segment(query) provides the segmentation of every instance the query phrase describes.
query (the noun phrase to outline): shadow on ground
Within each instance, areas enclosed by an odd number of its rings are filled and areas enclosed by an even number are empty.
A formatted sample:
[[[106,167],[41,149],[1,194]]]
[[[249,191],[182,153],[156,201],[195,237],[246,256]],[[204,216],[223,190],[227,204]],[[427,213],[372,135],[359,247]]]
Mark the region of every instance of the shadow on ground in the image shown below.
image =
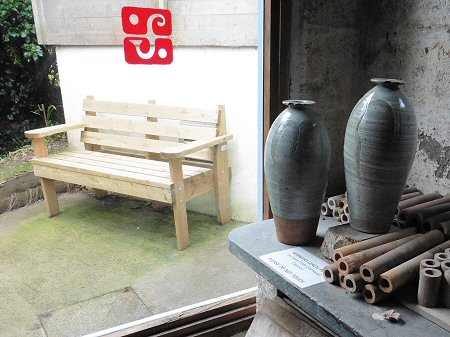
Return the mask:
[[[143,203],[117,197],[96,200],[84,192],[60,196],[62,214],[52,218],[47,217],[43,202],[5,214],[0,215],[0,291],[2,303],[0,307],[0,336],[78,336],[197,302],[254,286],[256,282],[253,272],[228,252],[227,235],[233,229],[244,224],[235,222],[220,227],[214,217],[193,213],[188,213],[191,247],[181,252],[177,251],[172,210],[158,212]]]

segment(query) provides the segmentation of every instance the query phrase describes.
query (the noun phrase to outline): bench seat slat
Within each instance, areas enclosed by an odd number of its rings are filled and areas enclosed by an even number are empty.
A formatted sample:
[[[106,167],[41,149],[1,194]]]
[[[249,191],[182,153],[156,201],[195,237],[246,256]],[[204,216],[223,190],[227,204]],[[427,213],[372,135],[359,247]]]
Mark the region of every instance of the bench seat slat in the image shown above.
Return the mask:
[[[156,170],[163,170],[168,171],[169,169],[167,162],[151,160],[120,155],[106,153],[102,152],[90,151],[82,150],[84,151],[70,151],[71,156],[83,158],[91,158],[100,161],[128,165],[139,168],[150,168]],[[187,174],[191,175],[204,172],[208,170],[208,168],[196,167],[195,166],[183,165],[183,171]]]
[[[169,124],[144,122],[137,120],[115,119],[115,118],[99,116],[90,116],[88,115],[84,117],[84,121],[87,125],[87,127],[92,128],[106,130],[121,131],[152,135],[157,136],[163,136],[195,140],[195,139],[216,137],[216,128],[210,127],[184,125],[176,124],[178,125]]]
[[[97,176],[101,176],[124,181],[156,186],[163,188],[170,189],[172,182],[168,179],[130,172],[109,168],[94,165],[72,162],[50,157],[42,158],[32,159],[31,164],[63,169],[72,172],[80,172]]]
[[[217,123],[218,113],[216,109],[205,109],[167,106],[152,104],[141,104],[129,103],[113,102],[85,99],[83,105],[83,110],[86,111],[101,113],[108,113],[122,115],[134,116],[151,117],[199,122],[212,123]]]
[[[37,164],[33,165],[35,175],[39,177],[71,183],[101,189],[105,189],[112,192],[124,194],[171,204],[172,203],[171,190],[164,188],[126,181],[118,180],[114,178],[94,175],[87,173],[72,171],[67,171],[66,169],[44,166]]]
[[[182,143],[142,138],[104,133],[88,131],[83,131],[81,134],[81,141],[87,144],[91,144],[98,145],[129,149],[137,151],[155,153],[160,154],[160,151],[164,149],[182,144]],[[209,148],[190,155],[187,157],[204,160],[212,160],[211,150]]]
[[[52,159],[58,159],[66,161],[85,164],[95,166],[120,170],[125,172],[129,172],[141,174],[151,176],[160,177],[170,179],[169,167],[167,163],[163,163],[164,165],[157,166],[155,165],[147,165],[147,167],[137,167],[132,163],[127,163],[122,161],[118,161],[108,157],[85,156],[77,154],[67,153],[63,153],[52,156]],[[184,171],[184,177],[187,178],[200,173],[200,172]]]

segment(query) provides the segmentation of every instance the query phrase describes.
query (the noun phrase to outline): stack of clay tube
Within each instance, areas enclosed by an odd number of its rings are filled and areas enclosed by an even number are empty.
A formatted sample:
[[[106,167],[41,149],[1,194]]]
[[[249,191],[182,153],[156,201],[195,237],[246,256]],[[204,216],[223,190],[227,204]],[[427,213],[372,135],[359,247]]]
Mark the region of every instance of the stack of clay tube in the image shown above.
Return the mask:
[[[348,204],[346,194],[339,195],[333,196],[329,198],[322,204],[321,209],[321,214],[325,216],[333,216],[334,219],[341,222],[342,224],[346,224],[350,223],[350,218]]]
[[[419,276],[419,281],[417,299],[418,304],[426,307],[433,308],[442,305],[446,308],[450,308],[450,248],[448,248],[442,253],[436,253],[433,259],[424,259],[420,261]]]
[[[401,228],[416,227],[420,232],[425,233],[430,231],[439,227],[445,227],[447,231],[450,229],[450,196],[443,196],[438,193],[423,194],[416,190],[415,191],[402,196],[409,196],[411,197],[401,200],[397,209],[397,214],[395,215],[393,224]]]
[[[425,234],[417,233],[415,228],[406,228],[339,248],[334,250],[332,257],[334,262],[324,268],[323,273],[325,280],[330,283],[339,285],[351,293],[361,293],[366,301],[372,305],[390,296],[400,288],[419,277],[420,262],[424,259],[433,259],[437,253],[441,253],[450,247],[450,236],[445,236],[442,230],[433,230]],[[448,284],[446,292],[448,297]]]

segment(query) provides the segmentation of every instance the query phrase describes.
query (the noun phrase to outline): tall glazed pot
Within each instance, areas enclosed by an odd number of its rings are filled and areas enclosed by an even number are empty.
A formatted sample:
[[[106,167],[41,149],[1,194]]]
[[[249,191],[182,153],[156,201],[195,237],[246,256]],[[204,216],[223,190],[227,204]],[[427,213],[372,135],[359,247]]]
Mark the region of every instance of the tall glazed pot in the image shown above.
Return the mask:
[[[270,129],[265,147],[264,168],[270,203],[274,218],[278,240],[284,243],[292,245],[303,245],[312,241],[315,236],[319,219],[321,205],[323,201],[326,188],[330,163],[330,145],[327,131],[320,115],[313,110],[312,106],[315,102],[307,100],[289,100],[283,102],[287,107],[276,119]]]
[[[400,199],[416,153],[417,133],[417,126],[416,117],[412,106],[405,94],[398,87],[405,83],[399,79],[371,79],[376,85],[360,99],[352,111],[346,129],[344,147],[344,156],[345,176],[348,194],[348,201],[352,227],[357,230],[369,233],[380,233],[387,232],[390,228],[396,208]]]

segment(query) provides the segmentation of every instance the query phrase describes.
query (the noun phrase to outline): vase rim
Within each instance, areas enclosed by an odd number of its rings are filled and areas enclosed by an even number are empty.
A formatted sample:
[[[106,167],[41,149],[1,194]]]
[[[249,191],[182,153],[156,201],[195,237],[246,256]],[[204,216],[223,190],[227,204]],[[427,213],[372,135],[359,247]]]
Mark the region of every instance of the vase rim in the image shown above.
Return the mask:
[[[379,84],[389,86],[395,86],[404,85],[405,83],[403,80],[390,78],[373,78],[372,77],[371,82],[376,84],[379,85]]]
[[[289,106],[307,105],[311,105],[316,104],[316,102],[311,100],[295,99],[293,100],[286,100],[282,101],[283,104]]]

